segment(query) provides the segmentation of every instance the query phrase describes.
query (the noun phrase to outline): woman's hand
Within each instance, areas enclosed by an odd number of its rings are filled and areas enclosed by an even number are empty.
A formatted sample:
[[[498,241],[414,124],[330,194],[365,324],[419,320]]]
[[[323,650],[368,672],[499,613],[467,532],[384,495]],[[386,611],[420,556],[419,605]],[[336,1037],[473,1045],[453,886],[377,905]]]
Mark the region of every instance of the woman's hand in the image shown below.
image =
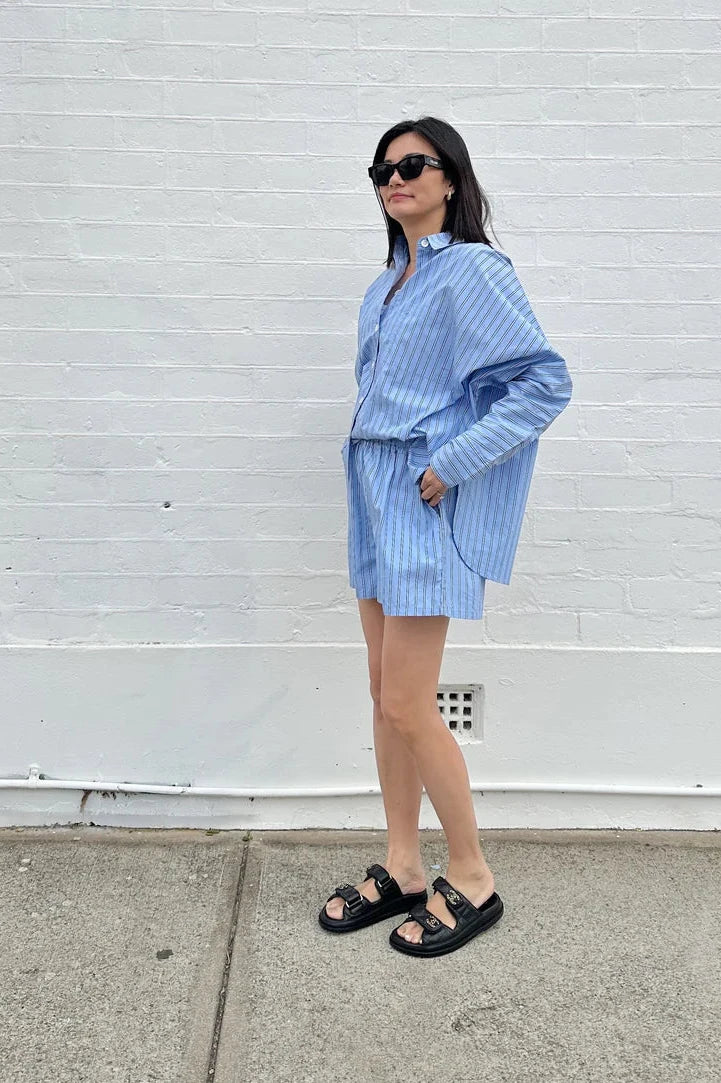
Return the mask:
[[[448,488],[434,472],[430,465],[418,482],[420,486],[422,498],[428,502],[430,506],[435,507],[439,502]]]

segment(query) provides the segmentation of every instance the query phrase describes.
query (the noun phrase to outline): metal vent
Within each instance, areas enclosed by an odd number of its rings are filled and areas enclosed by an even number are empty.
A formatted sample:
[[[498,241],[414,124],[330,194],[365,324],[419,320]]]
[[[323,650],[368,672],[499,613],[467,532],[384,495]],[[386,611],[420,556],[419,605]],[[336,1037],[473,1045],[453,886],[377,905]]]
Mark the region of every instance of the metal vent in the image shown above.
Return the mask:
[[[482,740],[482,723],[484,686],[480,684],[465,684],[463,685],[442,685],[437,688],[437,704],[442,717],[449,730],[461,741]]]

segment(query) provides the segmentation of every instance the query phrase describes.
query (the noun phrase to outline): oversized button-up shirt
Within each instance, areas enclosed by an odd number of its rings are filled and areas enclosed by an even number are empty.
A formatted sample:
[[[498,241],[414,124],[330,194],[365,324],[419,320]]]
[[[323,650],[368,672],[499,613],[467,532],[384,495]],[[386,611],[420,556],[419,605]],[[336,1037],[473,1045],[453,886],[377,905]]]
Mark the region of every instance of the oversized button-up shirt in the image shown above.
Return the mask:
[[[571,399],[572,382],[564,359],[550,346],[536,318],[509,256],[483,243],[452,242],[449,231],[426,236],[417,241],[416,269],[384,307],[383,300],[409,264],[408,244],[403,234],[396,239],[393,267],[384,269],[366,290],[359,312],[355,373],[359,391],[345,448],[351,438],[398,439],[410,442],[406,465],[417,483],[429,465],[447,487],[458,486],[451,523],[451,536],[459,554],[468,567],[489,579],[509,583],[540,436]]]

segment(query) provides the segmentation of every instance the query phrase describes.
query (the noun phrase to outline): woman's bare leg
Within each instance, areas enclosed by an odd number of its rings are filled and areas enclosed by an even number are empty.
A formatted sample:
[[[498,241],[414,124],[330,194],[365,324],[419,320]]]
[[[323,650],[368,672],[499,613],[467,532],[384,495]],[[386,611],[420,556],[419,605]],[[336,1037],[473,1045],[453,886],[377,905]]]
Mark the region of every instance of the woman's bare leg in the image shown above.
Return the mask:
[[[422,791],[422,784],[413,753],[397,729],[386,722],[380,708],[382,677],[381,666],[385,616],[381,604],[375,599],[358,599],[361,621],[367,645],[371,695],[373,704],[373,726],[375,757],[382,791],[387,825],[387,851],[384,859],[378,859],[397,881],[403,892],[422,891],[426,886],[426,879],[419,848],[418,823]],[[380,897],[372,878],[355,885],[362,894],[373,901]],[[344,903],[342,897],[336,896],[325,906],[330,917],[341,917]]]
[[[449,860],[445,877],[477,906],[494,892],[494,877],[481,851],[467,768],[460,747],[443,722],[437,705],[436,694],[448,623],[448,617],[386,617],[382,648],[382,671],[381,708],[385,722],[394,728],[414,758],[422,781],[445,832],[448,844]],[[455,927],[456,920],[440,893],[435,892],[426,907],[449,927]],[[424,928],[411,920],[399,927],[399,934],[414,942],[419,942]]]

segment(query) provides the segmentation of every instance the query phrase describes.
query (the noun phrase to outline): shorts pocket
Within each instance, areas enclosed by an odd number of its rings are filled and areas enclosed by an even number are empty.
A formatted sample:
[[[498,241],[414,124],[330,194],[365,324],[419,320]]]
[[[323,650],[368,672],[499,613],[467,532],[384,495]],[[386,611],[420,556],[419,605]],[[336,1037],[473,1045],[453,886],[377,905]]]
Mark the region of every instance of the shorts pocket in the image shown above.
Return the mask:
[[[443,498],[438,504],[434,506],[420,496],[422,503],[424,503],[430,512],[438,521],[441,525],[442,530],[449,525],[446,517],[445,512],[442,506],[443,502]],[[420,487],[419,489],[419,496],[420,494]]]

